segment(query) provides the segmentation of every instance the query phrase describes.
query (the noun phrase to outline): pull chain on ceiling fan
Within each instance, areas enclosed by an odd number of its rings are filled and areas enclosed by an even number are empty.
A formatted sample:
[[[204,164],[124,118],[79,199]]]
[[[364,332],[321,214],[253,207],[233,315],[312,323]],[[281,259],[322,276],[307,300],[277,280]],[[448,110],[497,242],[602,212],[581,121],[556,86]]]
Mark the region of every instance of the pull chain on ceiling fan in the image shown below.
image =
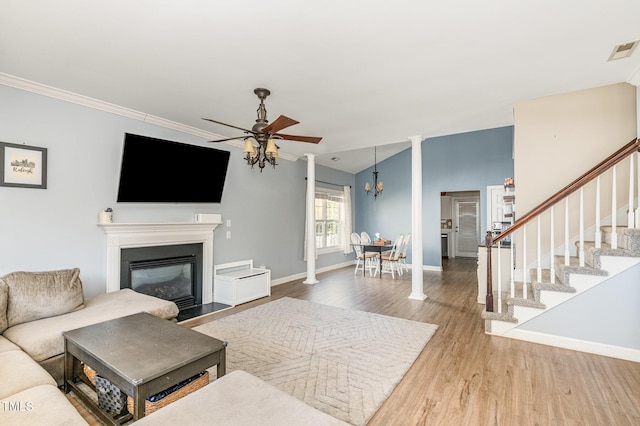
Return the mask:
[[[226,126],[240,130],[249,135],[222,139],[209,142],[221,142],[240,139],[245,139],[244,151],[246,163],[252,167],[257,163],[261,172],[267,163],[272,165],[275,168],[278,156],[278,147],[274,141],[277,139],[318,144],[322,138],[318,137],[290,135],[279,133],[279,131],[286,128],[299,123],[299,122],[281,114],[273,123],[269,124],[267,118],[267,111],[264,102],[265,98],[270,95],[270,90],[263,88],[257,88],[253,91],[261,101],[257,110],[257,119],[251,130],[207,118],[203,118],[203,120]],[[253,143],[253,138],[258,144],[256,147]]]

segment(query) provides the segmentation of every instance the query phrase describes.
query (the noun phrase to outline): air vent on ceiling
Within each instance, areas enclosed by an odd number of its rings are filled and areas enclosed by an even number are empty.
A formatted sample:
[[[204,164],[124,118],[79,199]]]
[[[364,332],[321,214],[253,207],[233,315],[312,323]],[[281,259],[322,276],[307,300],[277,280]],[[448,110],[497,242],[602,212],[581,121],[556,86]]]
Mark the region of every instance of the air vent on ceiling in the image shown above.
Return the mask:
[[[611,54],[607,60],[610,61],[629,57],[632,53],[639,41],[634,41],[615,46]]]

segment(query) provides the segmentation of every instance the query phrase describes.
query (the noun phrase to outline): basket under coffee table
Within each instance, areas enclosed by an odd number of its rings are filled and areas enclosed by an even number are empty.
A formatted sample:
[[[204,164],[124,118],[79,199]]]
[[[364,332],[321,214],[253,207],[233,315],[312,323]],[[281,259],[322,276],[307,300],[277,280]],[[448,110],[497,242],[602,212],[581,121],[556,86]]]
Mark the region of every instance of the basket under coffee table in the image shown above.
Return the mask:
[[[74,363],[83,362],[126,394],[133,398],[133,421],[137,420],[145,415],[145,399],[201,372],[212,366],[217,364],[217,377],[223,376],[226,371],[226,361],[225,342],[146,313],[140,313],[68,331],[63,333],[65,344],[65,392],[72,390],[100,419],[110,424],[119,424],[129,419],[121,418],[117,419],[101,410],[98,406],[78,385],[78,377],[74,377]]]

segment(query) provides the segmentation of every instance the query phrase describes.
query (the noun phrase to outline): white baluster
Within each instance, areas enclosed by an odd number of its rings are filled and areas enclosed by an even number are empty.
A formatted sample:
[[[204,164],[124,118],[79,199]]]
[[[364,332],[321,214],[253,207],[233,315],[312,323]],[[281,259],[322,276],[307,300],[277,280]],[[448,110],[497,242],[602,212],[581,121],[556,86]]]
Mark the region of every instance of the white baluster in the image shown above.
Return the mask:
[[[612,189],[612,220],[611,229],[612,227],[611,236],[611,249],[617,249],[617,229],[616,231],[617,223],[617,166],[615,165],[613,166]]]
[[[585,264],[584,238],[584,187],[580,187],[580,191],[579,222],[579,254],[578,252],[579,260],[579,266],[583,267]]]
[[[636,157],[636,177],[637,183],[636,187],[639,193],[636,198],[635,211],[635,223],[637,227],[640,227],[640,157],[639,159],[640,153],[636,152],[632,155]]]
[[[523,227],[523,284],[522,289],[523,293],[522,295],[523,299],[527,299],[527,282],[528,272],[526,256],[527,248],[527,243],[526,239],[527,233],[526,229],[527,225],[526,226],[526,222]]]
[[[565,200],[565,235],[564,248],[565,266],[569,266],[570,253],[569,244],[569,202],[568,197]]]
[[[514,250],[515,240],[515,236],[512,232],[510,239],[511,237],[510,252],[510,295],[513,299],[515,296],[515,292],[514,269]]]
[[[555,283],[555,266],[554,243],[555,238],[554,231],[554,206],[551,206],[550,215],[551,213],[550,220],[550,260],[550,281],[552,284]]]
[[[601,226],[601,222],[600,211],[601,207],[600,194],[600,176],[598,176],[596,180],[596,200],[595,223],[595,248],[601,248],[602,237]]]
[[[497,272],[498,270],[497,279],[498,302],[498,313],[502,313],[502,287],[501,278],[502,274],[501,267],[501,241],[498,241],[497,250]]]
[[[628,212],[628,223],[627,225],[629,229],[634,228],[634,213],[633,209],[634,197],[634,175],[633,171],[634,165],[634,158],[633,154],[629,156],[630,167],[629,165],[629,189]]]
[[[542,272],[541,263],[541,215],[540,213],[537,217],[537,263],[536,274],[537,282],[541,282],[542,281],[541,274]]]

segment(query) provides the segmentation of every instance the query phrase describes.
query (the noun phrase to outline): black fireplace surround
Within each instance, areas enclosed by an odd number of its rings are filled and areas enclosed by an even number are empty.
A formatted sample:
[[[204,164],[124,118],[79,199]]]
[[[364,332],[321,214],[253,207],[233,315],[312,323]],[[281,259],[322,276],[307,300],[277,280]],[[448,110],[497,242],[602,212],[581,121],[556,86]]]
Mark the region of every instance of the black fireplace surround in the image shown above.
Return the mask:
[[[170,245],[121,249],[120,288],[130,288],[138,292],[174,302],[182,310],[202,304],[202,287],[203,247],[202,243]]]

